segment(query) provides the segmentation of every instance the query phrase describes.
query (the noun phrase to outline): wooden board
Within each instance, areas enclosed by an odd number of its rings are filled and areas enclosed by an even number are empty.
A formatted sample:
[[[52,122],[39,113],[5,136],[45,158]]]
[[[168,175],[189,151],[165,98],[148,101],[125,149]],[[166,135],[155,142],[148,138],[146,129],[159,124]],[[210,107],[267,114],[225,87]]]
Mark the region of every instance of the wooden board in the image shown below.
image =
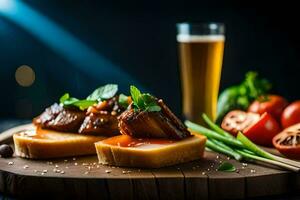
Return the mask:
[[[211,152],[205,152],[205,158],[200,160],[175,166],[158,169],[123,168],[108,166],[98,165],[97,156],[92,156],[45,160],[28,160],[15,157],[6,159],[0,157],[0,191],[6,194],[24,198],[33,196],[38,197],[43,197],[67,199],[90,199],[94,198],[103,199],[179,199],[236,199],[289,193],[300,189],[300,180],[297,174],[280,169],[247,163],[241,163],[218,154]],[[220,164],[225,161],[233,163],[237,168],[237,172],[221,172],[216,170]],[[27,125],[18,127],[9,130],[0,135],[9,141],[8,136],[27,127]]]

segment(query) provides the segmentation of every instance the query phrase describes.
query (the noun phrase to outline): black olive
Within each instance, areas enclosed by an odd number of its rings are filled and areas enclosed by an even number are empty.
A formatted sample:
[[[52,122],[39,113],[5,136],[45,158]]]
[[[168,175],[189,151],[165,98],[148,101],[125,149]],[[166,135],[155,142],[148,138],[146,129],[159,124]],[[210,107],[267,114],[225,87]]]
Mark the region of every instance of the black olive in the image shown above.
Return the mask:
[[[13,153],[13,151],[12,147],[6,144],[2,144],[1,146],[0,144],[0,153],[1,157],[5,158],[12,157]]]

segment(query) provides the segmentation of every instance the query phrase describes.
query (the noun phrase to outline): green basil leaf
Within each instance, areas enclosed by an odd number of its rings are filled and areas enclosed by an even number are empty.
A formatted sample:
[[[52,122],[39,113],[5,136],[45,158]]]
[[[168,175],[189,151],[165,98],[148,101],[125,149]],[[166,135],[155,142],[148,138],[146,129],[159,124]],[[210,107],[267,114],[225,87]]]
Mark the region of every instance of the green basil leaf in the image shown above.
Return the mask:
[[[59,103],[64,103],[64,101],[65,101],[70,98],[70,97],[69,93],[65,93],[64,95],[60,97],[59,101],[61,102]]]
[[[80,110],[84,110],[93,105],[96,103],[97,103],[97,101],[89,100],[77,100],[79,101],[75,101],[72,105],[73,105],[80,108]]]
[[[128,101],[128,96],[124,95],[125,94],[120,94],[119,97],[118,102],[122,107],[127,108],[129,106]]]
[[[159,112],[161,109],[161,107],[157,105],[153,105],[153,106],[148,107],[147,106],[146,111],[151,112]]]
[[[68,106],[73,105],[75,102],[80,101],[76,98],[71,97],[67,99],[63,102],[63,103],[64,106]]]
[[[144,103],[142,98],[141,97],[141,93],[139,89],[134,86],[130,86],[130,90],[131,96],[132,98],[134,103],[138,109],[142,109],[143,111],[144,107]]]
[[[218,168],[217,170],[219,171],[232,172],[236,171],[236,169],[234,165],[228,162],[223,162]]]
[[[130,89],[131,96],[133,101],[133,107],[135,111],[140,110],[142,110],[150,112],[160,111],[161,109],[159,105],[157,104],[156,100],[153,96],[148,93],[144,93],[142,94],[135,86],[131,86]]]
[[[86,99],[88,100],[97,101],[109,99],[116,95],[116,94],[118,90],[118,85],[114,84],[109,84],[102,86],[93,91],[93,93],[89,95]]]

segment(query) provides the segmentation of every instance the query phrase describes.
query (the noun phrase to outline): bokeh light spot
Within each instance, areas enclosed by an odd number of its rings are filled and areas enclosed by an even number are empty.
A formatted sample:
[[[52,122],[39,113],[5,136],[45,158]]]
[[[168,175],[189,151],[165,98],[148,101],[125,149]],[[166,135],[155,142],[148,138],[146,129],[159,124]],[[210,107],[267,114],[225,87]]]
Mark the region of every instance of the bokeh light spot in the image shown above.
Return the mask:
[[[23,66],[18,67],[15,73],[15,77],[16,81],[20,86],[27,87],[31,86],[34,83],[35,79],[35,74],[34,70],[30,67],[26,65],[21,65]]]

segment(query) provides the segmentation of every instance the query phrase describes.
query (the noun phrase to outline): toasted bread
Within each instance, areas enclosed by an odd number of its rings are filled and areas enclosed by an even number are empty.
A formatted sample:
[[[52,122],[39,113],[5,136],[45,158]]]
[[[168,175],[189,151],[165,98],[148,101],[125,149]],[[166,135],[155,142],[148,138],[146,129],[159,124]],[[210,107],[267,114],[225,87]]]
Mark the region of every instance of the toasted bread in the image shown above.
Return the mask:
[[[206,137],[202,136],[192,136],[178,141],[174,140],[162,139],[136,139],[126,135],[120,135],[122,136],[117,136],[100,141],[95,144],[99,161],[100,163],[105,164],[119,166],[137,167],[156,168],[173,165],[194,160],[200,159],[203,155],[206,139]]]
[[[75,156],[96,154],[94,143],[107,138],[102,136],[97,136],[83,135],[72,133],[63,133],[55,131],[38,128],[16,133],[13,136],[15,147],[15,151],[16,155],[22,157],[26,158],[39,159],[54,158],[71,156]]]

